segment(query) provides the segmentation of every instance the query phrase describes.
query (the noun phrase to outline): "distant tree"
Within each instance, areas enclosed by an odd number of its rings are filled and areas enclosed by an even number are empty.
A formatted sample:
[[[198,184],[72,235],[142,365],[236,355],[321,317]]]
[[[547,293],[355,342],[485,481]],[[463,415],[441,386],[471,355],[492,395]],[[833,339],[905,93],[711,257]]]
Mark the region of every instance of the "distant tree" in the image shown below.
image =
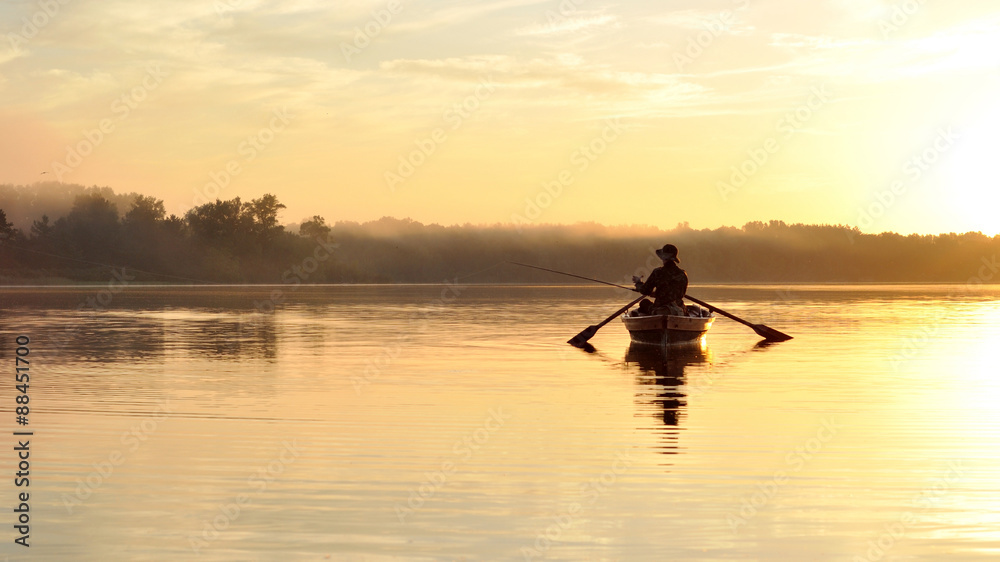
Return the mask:
[[[223,242],[231,244],[241,235],[249,232],[247,217],[243,212],[243,204],[238,196],[232,200],[224,201],[218,199],[214,202],[210,202],[194,208],[187,213],[186,220],[194,235],[202,242]]]
[[[275,242],[285,232],[278,220],[278,212],[285,207],[274,195],[268,194],[244,203],[239,197],[226,201],[219,200],[196,207],[187,213],[186,219],[197,244],[203,248],[213,247],[217,250],[226,250],[232,255],[259,260],[276,251]],[[259,262],[256,267],[268,269]]]
[[[284,270],[314,254],[317,238],[338,240],[337,259],[322,260],[303,282],[405,282],[436,283],[475,272],[474,282],[562,282],[566,279],[537,271],[496,265],[510,260],[531,263],[603,279],[627,281],[633,273],[645,276],[659,262],[651,252],[667,242],[677,245],[692,282],[791,282],[948,281],[972,284],[997,282],[995,255],[1000,254],[1000,236],[989,237],[977,232],[903,236],[893,233],[869,234],[847,225],[806,225],[775,220],[747,222],[744,226],[697,230],[684,221],[669,231],[655,226],[608,227],[594,223],[526,226],[518,231],[508,226],[444,226],[388,217],[362,224],[342,221],[329,225],[319,214],[302,222],[298,236],[285,232],[277,223],[283,205],[271,194],[246,202],[237,197],[228,201],[216,200],[190,210],[184,217],[167,216],[161,199],[135,194],[119,195],[106,188],[89,188],[55,182],[31,187],[0,185],[0,274],[5,277],[52,273],[69,279],[97,280],[106,273],[90,262],[130,266],[157,280],[197,279],[206,281],[281,282]],[[17,226],[30,233],[28,240]]]
[[[76,196],[71,212],[66,217],[72,221],[88,224],[106,226],[118,223],[119,214],[116,206],[97,192]]]
[[[151,225],[164,220],[166,213],[163,201],[150,196],[139,195],[133,202],[130,209],[126,214],[123,221],[126,226]]]
[[[122,244],[122,249],[130,265],[135,268],[147,270],[169,263],[165,261],[164,250],[168,247],[176,246],[179,240],[164,235],[163,229],[165,210],[163,201],[150,196],[137,195],[122,220],[122,226],[125,234]]]
[[[8,222],[5,211],[0,208],[0,241],[6,241],[13,238],[15,235],[15,230],[12,223]]]
[[[184,219],[173,214],[163,220],[164,230],[171,235],[179,237],[182,236],[186,226]]]
[[[260,198],[252,200],[245,204],[242,211],[246,221],[260,242],[266,243],[272,240],[284,230],[278,223],[278,211],[287,207],[276,200],[276,195],[266,194]]]
[[[46,240],[52,237],[54,226],[51,224],[47,215],[43,215],[41,221],[35,220],[30,228],[30,232],[33,239],[37,239]]]
[[[48,215],[53,222],[57,219],[66,216],[72,209],[75,199],[78,195],[97,194],[114,204],[122,215],[138,194],[132,193],[115,193],[110,187],[87,186],[50,181],[24,185],[0,184],[0,201],[10,220],[18,227],[26,231],[30,229],[32,221],[40,219],[42,215]]]
[[[326,236],[331,231],[331,227],[327,225],[324,218],[318,215],[314,215],[311,219],[305,221],[301,224],[299,234],[302,236],[309,238],[321,238]]]
[[[63,230],[69,243],[77,248],[86,257],[95,261],[108,261],[114,256],[118,248],[120,228],[119,217],[117,206],[98,193],[92,192],[76,197],[71,211],[64,220],[57,221],[56,230]]]

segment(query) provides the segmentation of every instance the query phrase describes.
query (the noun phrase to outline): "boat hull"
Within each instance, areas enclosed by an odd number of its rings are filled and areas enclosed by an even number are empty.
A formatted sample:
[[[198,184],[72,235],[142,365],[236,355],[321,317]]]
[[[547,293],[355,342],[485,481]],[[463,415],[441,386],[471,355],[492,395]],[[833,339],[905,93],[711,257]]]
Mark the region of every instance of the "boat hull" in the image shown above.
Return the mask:
[[[654,316],[630,316],[626,314],[621,317],[634,343],[661,346],[684,343],[697,342],[703,338],[714,322],[714,317]]]

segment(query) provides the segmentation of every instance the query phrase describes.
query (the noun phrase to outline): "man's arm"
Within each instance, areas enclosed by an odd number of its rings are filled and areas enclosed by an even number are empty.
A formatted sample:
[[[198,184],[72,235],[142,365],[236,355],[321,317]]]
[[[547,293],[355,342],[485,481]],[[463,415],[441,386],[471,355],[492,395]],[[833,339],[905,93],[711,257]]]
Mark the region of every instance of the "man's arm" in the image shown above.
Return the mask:
[[[658,268],[653,270],[648,279],[644,283],[640,279],[634,277],[636,290],[642,294],[648,296],[653,296],[656,287],[658,283],[659,276],[661,272],[661,268]]]

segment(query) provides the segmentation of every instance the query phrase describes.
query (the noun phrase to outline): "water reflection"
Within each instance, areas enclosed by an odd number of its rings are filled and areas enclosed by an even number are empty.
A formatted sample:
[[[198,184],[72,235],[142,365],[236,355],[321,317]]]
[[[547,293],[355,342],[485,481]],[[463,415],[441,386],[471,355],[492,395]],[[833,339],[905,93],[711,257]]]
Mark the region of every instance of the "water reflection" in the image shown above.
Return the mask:
[[[278,342],[282,326],[278,314],[260,313],[253,303],[267,298],[270,288],[171,287],[167,288],[134,287],[97,306],[92,304],[96,290],[89,287],[50,287],[33,289],[25,288],[0,292],[0,333],[30,331],[38,342],[49,352],[92,363],[124,362],[133,363],[143,360],[160,360],[169,355],[204,357],[226,360],[273,359],[277,356]]]
[[[198,334],[198,338],[192,338],[187,342],[190,347],[187,351],[206,354],[219,359],[273,359],[277,356],[278,328],[273,316],[269,314],[251,314],[247,319],[237,318],[225,321],[200,320],[192,321],[184,329]]]
[[[272,359],[277,356],[279,327],[273,315],[259,314],[217,314],[212,316],[198,309],[132,313],[128,314],[111,312],[74,319],[63,318],[65,314],[38,314],[39,317],[49,316],[50,329],[35,330],[36,340],[45,341],[45,348],[54,353],[60,353],[79,361],[102,363],[149,361],[162,361],[168,355],[207,357],[223,360]]]
[[[996,375],[996,342],[1000,340],[1000,300],[946,298],[951,288],[795,290],[794,304],[776,304],[773,288],[698,288],[706,300],[765,321],[772,305],[783,312],[777,326],[797,336],[792,342],[759,345],[744,325],[719,321],[705,347],[629,348],[627,330],[611,324],[593,340],[605,350],[585,353],[563,343],[573,332],[621,305],[588,288],[472,286],[445,309],[429,309],[440,287],[301,287],[274,314],[256,316],[254,302],[268,299],[272,288],[133,287],[120,294],[100,313],[75,308],[93,289],[0,289],[0,359],[12,369],[13,337],[31,335],[31,428],[41,435],[32,518],[41,525],[39,559],[188,559],[191,540],[212,532],[203,559],[267,559],[280,550],[286,559],[513,558],[530,549],[552,559],[793,560],[862,558],[905,514],[913,520],[886,558],[994,560],[1000,548],[997,502],[1000,380]],[[826,421],[844,429],[814,454],[808,452]],[[492,408],[510,417],[486,438],[480,426]],[[304,452],[294,463],[278,465],[287,441]],[[745,500],[757,511],[735,530],[727,516],[740,515]],[[422,506],[401,523],[397,507]],[[617,472],[619,453],[631,459],[627,472]],[[413,333],[390,355],[400,333]],[[65,501],[87,494],[70,512]],[[479,448],[466,457],[467,438]],[[781,489],[769,491],[783,470]],[[964,471],[954,480],[951,462]]]
[[[626,351],[624,361],[626,368],[638,367],[636,379],[641,385],[637,390],[637,403],[648,405],[655,405],[655,415],[662,418],[666,428],[677,429],[686,414],[687,396],[684,390],[685,380],[685,370],[689,365],[704,363],[710,361],[710,353],[703,339],[699,344],[691,345],[662,347],[631,343]],[[676,454],[678,436],[678,431],[669,431],[665,436],[664,454]]]

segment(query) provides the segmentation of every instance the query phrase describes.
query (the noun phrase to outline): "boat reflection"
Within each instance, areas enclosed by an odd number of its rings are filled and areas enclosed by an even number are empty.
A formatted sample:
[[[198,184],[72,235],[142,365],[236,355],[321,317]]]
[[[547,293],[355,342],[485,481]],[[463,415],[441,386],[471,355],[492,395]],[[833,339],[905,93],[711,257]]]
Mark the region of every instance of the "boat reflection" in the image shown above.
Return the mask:
[[[632,343],[626,351],[624,361],[626,369],[634,371],[639,385],[636,391],[637,404],[648,406],[654,405],[655,416],[661,417],[666,428],[664,454],[676,454],[679,425],[684,417],[687,404],[687,396],[685,392],[685,370],[690,365],[711,362],[711,354],[703,338],[701,341],[691,345],[675,346],[655,346]]]

